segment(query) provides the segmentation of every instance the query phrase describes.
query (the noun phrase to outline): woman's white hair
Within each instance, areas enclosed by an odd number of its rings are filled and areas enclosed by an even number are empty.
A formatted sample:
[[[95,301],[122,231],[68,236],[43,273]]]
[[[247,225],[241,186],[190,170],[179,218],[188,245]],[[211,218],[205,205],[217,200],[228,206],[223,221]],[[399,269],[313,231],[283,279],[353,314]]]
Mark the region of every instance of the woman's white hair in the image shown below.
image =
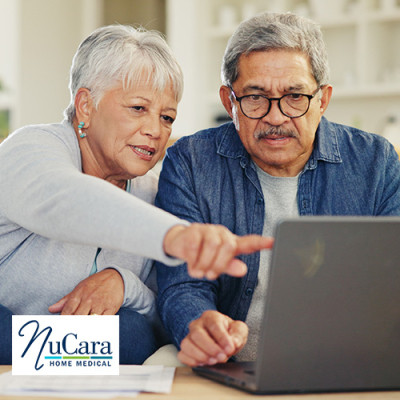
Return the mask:
[[[73,59],[70,74],[70,81],[69,86],[71,99],[69,105],[64,112],[66,118],[72,123],[75,116],[75,97],[80,87],[89,88],[96,107],[106,91],[122,83],[124,88],[130,87],[140,80],[144,80],[151,85],[154,90],[162,90],[171,83],[177,102],[181,100],[183,89],[183,75],[180,67],[162,35],[156,31],[148,31],[144,29],[125,25],[111,25],[97,29],[81,43]]]

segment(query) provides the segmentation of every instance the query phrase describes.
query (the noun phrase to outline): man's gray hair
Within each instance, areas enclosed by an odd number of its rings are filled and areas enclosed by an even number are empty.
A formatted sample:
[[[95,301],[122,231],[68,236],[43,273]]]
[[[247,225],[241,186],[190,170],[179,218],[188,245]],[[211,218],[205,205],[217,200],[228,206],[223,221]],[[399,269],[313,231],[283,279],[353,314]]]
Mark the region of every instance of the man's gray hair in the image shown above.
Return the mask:
[[[177,102],[181,100],[183,89],[183,75],[180,67],[162,35],[156,31],[148,31],[144,29],[125,25],[109,25],[96,30],[80,44],[72,62],[69,87],[71,96],[70,103],[64,113],[67,119],[72,122],[75,115],[75,97],[80,87],[90,89],[96,108],[105,92],[122,83],[124,89],[144,79],[156,90],[163,90],[171,83]]]
[[[238,77],[239,72],[238,67],[239,59],[242,54],[248,54],[255,51],[288,50],[299,51],[309,57],[312,73],[318,85],[321,86],[329,83],[329,67],[326,46],[323,39],[320,27],[312,20],[290,13],[279,13],[265,12],[242,22],[229,40],[223,59],[221,74],[223,84],[231,87]]]

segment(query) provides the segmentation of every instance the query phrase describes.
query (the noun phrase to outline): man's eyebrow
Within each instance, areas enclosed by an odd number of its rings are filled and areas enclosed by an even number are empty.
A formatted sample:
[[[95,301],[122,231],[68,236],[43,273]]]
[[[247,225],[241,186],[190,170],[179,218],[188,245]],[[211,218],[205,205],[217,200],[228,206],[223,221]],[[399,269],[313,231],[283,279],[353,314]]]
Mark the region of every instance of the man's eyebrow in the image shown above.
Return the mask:
[[[264,87],[263,87],[256,85],[250,85],[243,88],[244,93],[245,92],[249,92],[256,91],[260,92],[260,91],[265,93],[267,92]]]
[[[290,86],[287,90],[289,92],[297,92],[305,90],[305,86],[301,84],[297,85]]]
[[[257,85],[249,85],[243,88],[243,93],[250,93],[255,91],[258,92],[262,92],[266,94],[268,94],[269,91],[264,88],[264,87]],[[305,90],[305,86],[304,85],[300,83],[300,84],[287,87],[284,91],[290,93],[292,93],[301,92]]]

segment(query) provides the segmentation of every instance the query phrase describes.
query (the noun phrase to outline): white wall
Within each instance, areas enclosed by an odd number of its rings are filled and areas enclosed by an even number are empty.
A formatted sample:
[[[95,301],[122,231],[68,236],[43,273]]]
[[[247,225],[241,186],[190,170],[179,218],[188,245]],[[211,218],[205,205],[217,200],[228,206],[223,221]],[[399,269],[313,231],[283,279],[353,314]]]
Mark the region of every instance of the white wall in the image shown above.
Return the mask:
[[[200,60],[199,59],[200,53],[199,48],[202,44],[201,37],[204,33],[204,26],[201,26],[202,19],[199,16],[200,11],[197,1],[188,0],[184,1],[180,0],[168,0],[166,9],[167,27],[166,32],[167,40],[183,70],[184,74],[184,90],[183,97],[178,107],[178,115],[173,127],[172,137],[179,137],[194,133],[196,131],[205,128],[205,122],[206,104],[203,98],[204,88],[202,87],[203,83],[198,73]]]
[[[19,1],[5,0],[0,0],[0,79],[3,89],[0,93],[0,109],[7,109],[13,106],[17,102],[18,64],[18,31],[19,23],[18,19],[19,5]],[[15,125],[15,121],[17,116],[13,113],[12,118],[11,125]]]
[[[18,20],[17,16],[19,7],[18,1],[0,0],[0,49],[1,51],[0,56],[2,60],[0,63],[0,79],[4,84],[7,87],[13,86],[17,79],[15,64],[17,60],[17,52],[16,48],[18,44]]]
[[[80,0],[20,0],[20,34],[19,41],[20,45],[19,94],[19,104],[20,112],[18,124],[23,125],[35,123],[59,122],[63,117],[63,111],[69,102],[68,81],[71,62],[78,45],[87,33],[91,31],[95,22],[88,6],[88,2]]]
[[[15,129],[28,124],[58,122],[63,119],[63,111],[69,103],[69,93],[68,88],[69,74],[72,58],[79,44],[83,38],[101,23],[101,0],[0,0],[0,77],[5,83],[8,90],[0,95],[0,107],[7,102],[12,109],[11,129]]]

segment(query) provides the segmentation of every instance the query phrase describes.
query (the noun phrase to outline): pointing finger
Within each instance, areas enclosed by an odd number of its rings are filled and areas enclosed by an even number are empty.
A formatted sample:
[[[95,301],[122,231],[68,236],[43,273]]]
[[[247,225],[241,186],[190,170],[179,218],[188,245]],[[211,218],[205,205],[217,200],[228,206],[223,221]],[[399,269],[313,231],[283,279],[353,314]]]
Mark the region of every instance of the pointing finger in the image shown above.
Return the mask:
[[[237,237],[237,244],[236,255],[243,254],[247,254],[266,249],[271,249],[274,243],[274,239],[270,237],[265,237],[257,235],[245,235],[247,236]]]

